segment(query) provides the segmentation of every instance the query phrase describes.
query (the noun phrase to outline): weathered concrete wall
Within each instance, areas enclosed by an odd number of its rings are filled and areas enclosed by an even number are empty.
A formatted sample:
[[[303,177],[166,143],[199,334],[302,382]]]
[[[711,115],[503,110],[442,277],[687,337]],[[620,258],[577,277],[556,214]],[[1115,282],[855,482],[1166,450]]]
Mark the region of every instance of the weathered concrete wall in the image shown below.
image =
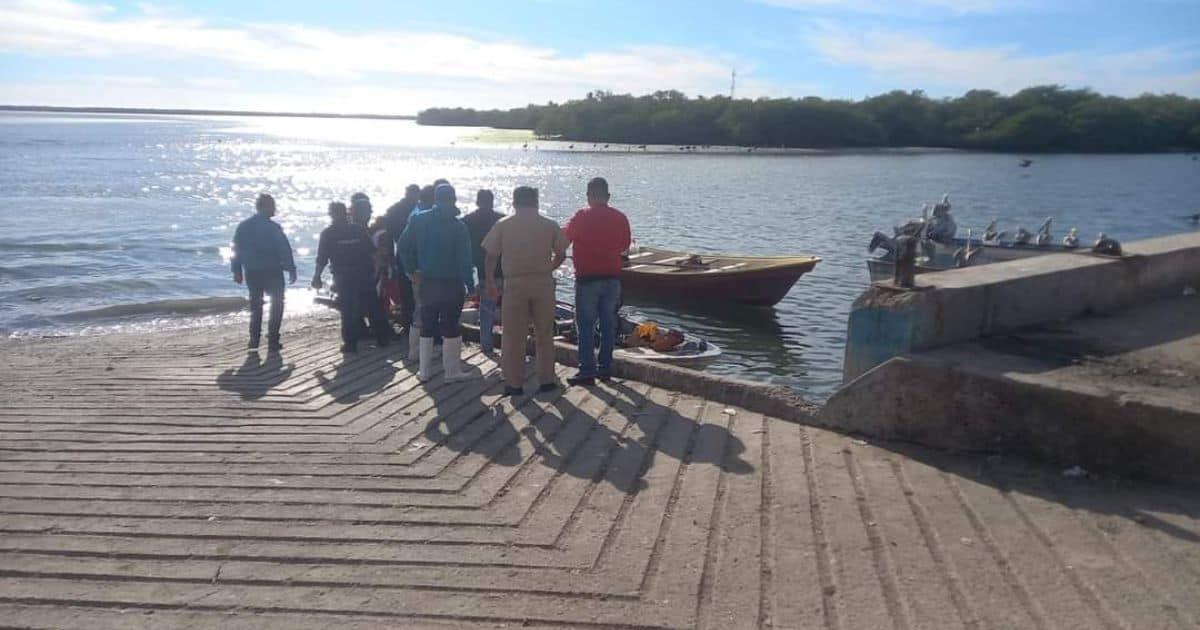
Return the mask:
[[[1067,320],[1089,313],[1105,313],[1140,302],[1177,294],[1186,286],[1200,286],[1200,233],[1189,233],[1125,244],[1125,256],[1117,260],[1083,253],[1051,255],[918,276],[916,290],[902,291],[875,284],[856,301],[849,319],[844,368],[845,383],[893,357],[1038,324]]]
[[[1019,454],[1069,467],[1075,466],[1200,486],[1200,411],[1131,396],[1117,397],[1060,385],[1050,378],[1040,380],[1010,378],[995,370],[975,370],[971,365],[918,354],[893,358],[873,369],[833,396],[819,414],[823,424],[884,439],[903,440],[956,451],[980,451]]]

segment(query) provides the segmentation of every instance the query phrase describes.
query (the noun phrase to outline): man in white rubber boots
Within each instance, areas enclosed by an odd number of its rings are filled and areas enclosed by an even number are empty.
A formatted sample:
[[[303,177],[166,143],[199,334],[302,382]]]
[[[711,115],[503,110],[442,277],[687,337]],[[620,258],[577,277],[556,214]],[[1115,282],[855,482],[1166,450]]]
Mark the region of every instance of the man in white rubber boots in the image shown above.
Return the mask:
[[[447,382],[464,380],[472,376],[463,371],[461,361],[462,342],[460,320],[466,294],[474,290],[474,270],[471,243],[467,227],[458,218],[455,190],[448,184],[440,184],[435,190],[433,210],[412,216],[398,243],[404,266],[417,292],[420,312],[419,366],[418,379],[424,383],[432,378],[434,354],[434,338],[439,335],[444,339],[442,350],[444,375]]]

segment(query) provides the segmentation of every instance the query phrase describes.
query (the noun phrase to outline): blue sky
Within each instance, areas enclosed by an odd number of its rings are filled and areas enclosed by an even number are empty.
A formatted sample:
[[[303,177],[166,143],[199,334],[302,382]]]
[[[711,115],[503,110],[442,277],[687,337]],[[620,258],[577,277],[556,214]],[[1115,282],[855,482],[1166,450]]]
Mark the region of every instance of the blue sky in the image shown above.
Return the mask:
[[[0,103],[221,108],[410,114],[429,106],[505,107],[578,97],[593,89],[640,93],[669,88],[702,95],[728,92],[730,72],[737,69],[739,96],[808,96],[855,99],[893,89],[921,89],[936,96],[955,95],[976,87],[1009,93],[1033,84],[1056,83],[1122,95],[1167,91],[1200,98],[1200,0],[1143,0],[1139,2],[1000,0],[640,0],[488,0],[296,2],[161,0],[151,3],[75,0],[0,0]]]

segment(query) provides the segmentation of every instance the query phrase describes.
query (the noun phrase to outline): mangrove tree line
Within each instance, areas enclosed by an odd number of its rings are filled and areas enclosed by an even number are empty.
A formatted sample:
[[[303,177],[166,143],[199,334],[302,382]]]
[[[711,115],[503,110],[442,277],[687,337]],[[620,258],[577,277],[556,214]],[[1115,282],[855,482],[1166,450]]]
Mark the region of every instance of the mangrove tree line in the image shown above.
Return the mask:
[[[643,97],[592,91],[584,99],[505,110],[438,108],[420,111],[417,122],[426,125],[460,125],[534,130],[539,136],[584,142],[814,148],[859,147],[938,147],[1031,152],[1147,152],[1200,149],[1200,100],[1174,95],[1144,95],[1134,98],[1107,97],[1086,89],[1068,89],[1061,86],[1036,86],[1008,96],[987,90],[973,90],[957,98],[932,99],[920,91],[895,91],[857,101],[798,98],[731,99],[723,96],[690,98],[678,91],[660,91]]]

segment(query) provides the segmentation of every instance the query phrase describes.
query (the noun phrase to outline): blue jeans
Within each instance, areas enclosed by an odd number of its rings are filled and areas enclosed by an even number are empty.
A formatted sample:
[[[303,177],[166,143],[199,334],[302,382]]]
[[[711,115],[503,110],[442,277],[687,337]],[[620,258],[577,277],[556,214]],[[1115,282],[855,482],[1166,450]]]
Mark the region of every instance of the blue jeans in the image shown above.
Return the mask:
[[[498,302],[487,297],[486,294],[481,292],[479,311],[480,337],[480,343],[482,350],[486,353],[490,353],[494,351],[494,329],[497,317]]]
[[[260,339],[263,316],[264,295],[270,298],[270,304],[268,326],[268,340],[279,341],[281,322],[284,310],[284,298],[285,288],[283,271],[279,269],[244,269],[244,281],[249,293],[250,314],[249,333],[251,340],[256,341]]]
[[[616,319],[620,289],[620,281],[615,278],[605,278],[576,281],[576,321],[578,337],[579,370],[578,377],[583,378],[610,375],[616,335]],[[600,332],[599,358],[597,358],[594,344],[598,321]]]

